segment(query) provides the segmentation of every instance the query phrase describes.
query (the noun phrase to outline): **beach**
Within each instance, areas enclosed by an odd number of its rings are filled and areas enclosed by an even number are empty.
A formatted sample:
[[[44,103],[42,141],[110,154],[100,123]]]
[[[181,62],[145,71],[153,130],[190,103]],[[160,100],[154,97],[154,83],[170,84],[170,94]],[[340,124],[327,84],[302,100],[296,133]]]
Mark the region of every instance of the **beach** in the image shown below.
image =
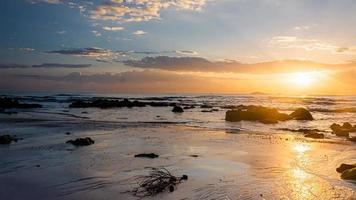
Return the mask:
[[[251,125],[262,126],[256,122],[244,122],[230,123],[223,120],[223,112],[203,113],[200,108],[193,111],[186,111],[182,114],[172,113],[170,107],[156,108],[152,107],[136,108],[99,109],[95,108],[79,109],[68,109],[68,104],[61,104],[62,111],[57,111],[50,105],[42,109],[24,110],[12,115],[4,114],[0,115],[0,132],[15,135],[22,139],[15,143],[0,146],[1,161],[0,182],[0,199],[139,199],[129,192],[138,185],[134,177],[147,174],[151,167],[165,168],[177,176],[184,174],[188,175],[189,179],[179,184],[174,192],[164,192],[149,198],[158,199],[356,199],[356,185],[351,181],[342,180],[335,169],[342,163],[356,163],[356,147],[354,143],[336,137],[328,136],[324,139],[313,139],[304,137],[303,134],[279,130],[265,131],[242,129]],[[215,115],[221,122],[213,127],[208,124],[200,126],[195,123],[187,121],[185,116],[192,116],[198,111],[195,115]],[[80,137],[90,137],[96,142],[91,146],[76,147],[65,142]],[[156,153],[158,158],[138,158],[134,156],[141,153]],[[232,129],[236,124],[240,124],[240,129]],[[110,117],[110,121],[97,115]],[[154,120],[158,116],[167,120]],[[227,123],[225,127],[220,127],[222,123]]]

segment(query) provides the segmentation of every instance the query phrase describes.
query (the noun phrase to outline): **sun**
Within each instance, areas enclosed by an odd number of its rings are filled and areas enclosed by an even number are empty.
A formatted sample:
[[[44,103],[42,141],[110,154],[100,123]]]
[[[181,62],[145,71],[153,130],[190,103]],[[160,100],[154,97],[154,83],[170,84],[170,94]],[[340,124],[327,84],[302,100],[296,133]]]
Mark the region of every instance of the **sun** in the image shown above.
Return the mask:
[[[305,87],[311,85],[315,80],[315,75],[314,77],[313,73],[303,72],[297,72],[299,73],[295,73],[290,76],[290,79],[292,83],[298,86]]]

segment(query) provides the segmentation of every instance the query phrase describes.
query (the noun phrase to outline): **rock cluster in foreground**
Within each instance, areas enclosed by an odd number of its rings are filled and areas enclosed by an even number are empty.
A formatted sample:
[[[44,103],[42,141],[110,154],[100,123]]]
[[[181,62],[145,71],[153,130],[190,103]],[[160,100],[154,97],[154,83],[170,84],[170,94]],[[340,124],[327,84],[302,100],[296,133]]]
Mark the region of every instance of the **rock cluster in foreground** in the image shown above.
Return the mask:
[[[256,121],[267,124],[278,123],[278,121],[295,120],[313,120],[313,118],[310,112],[304,108],[299,108],[290,114],[280,113],[277,109],[260,106],[240,106],[239,108],[227,111],[226,113],[225,120],[228,121],[232,122],[243,121]]]

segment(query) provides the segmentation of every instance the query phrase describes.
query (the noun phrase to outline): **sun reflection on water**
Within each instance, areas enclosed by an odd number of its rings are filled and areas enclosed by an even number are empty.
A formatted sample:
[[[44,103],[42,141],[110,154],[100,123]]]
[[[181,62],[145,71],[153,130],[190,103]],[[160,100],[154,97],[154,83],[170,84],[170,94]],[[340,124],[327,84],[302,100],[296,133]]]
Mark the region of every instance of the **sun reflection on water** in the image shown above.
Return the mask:
[[[295,152],[299,154],[303,154],[308,151],[311,150],[311,146],[307,144],[301,143],[297,143],[293,145],[293,148]]]

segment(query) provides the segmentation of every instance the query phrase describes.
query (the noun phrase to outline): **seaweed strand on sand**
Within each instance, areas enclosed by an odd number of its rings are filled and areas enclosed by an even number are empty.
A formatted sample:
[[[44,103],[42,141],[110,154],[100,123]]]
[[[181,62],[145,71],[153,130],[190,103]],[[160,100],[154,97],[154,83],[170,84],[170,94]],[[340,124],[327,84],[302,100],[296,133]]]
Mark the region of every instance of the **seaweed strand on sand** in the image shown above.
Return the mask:
[[[187,175],[183,175],[179,177],[172,175],[170,171],[165,168],[151,168],[151,170],[148,175],[144,175],[136,177],[135,179],[137,182],[138,186],[132,189],[133,190],[126,191],[137,197],[147,197],[154,196],[160,193],[168,190],[171,192],[173,192],[178,184],[180,184],[183,180],[187,180],[188,176]]]

